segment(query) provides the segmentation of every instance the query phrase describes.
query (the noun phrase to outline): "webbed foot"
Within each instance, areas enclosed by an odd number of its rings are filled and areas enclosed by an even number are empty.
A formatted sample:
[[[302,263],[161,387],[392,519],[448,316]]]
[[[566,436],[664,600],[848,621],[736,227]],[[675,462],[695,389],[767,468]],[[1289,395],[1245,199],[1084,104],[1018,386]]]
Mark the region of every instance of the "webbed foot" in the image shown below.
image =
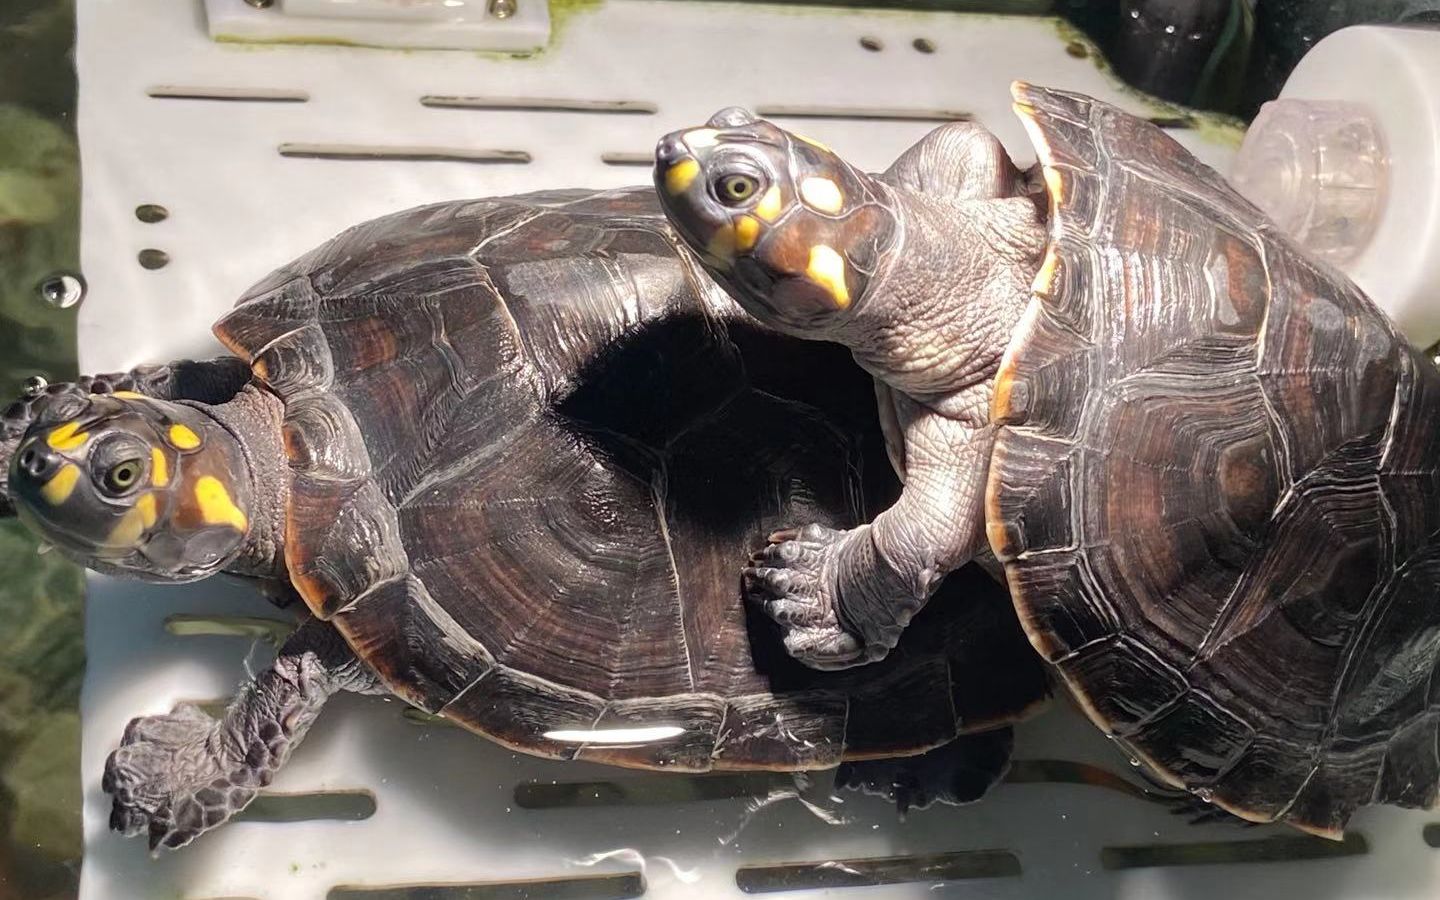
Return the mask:
[[[861,641],[843,626],[837,614],[839,555],[852,533],[814,524],[772,534],[766,547],[752,555],[751,564],[741,572],[747,599],[760,605],[766,614],[782,627],[784,644],[788,652],[803,663],[818,669],[839,669],[867,661]]]
[[[375,675],[361,663],[330,624],[311,618],[288,638],[272,665],[244,688],[218,721],[193,705],[180,705],[171,714],[134,719],[127,727],[120,747],[109,757],[101,787],[113,797],[111,828],[127,835],[147,834],[150,847],[179,848],[238,813],[269,783],[311,727],[327,699],[338,691],[374,692],[379,689]]]
[[[150,848],[183,846],[203,832],[228,820],[252,800],[258,790],[269,783],[283,755],[284,736],[278,723],[267,723],[247,746],[239,746],[218,721],[191,704],[181,704],[172,714],[134,719],[127,727],[121,745],[108,759],[101,787],[114,798],[110,826],[126,835],[147,834]]]

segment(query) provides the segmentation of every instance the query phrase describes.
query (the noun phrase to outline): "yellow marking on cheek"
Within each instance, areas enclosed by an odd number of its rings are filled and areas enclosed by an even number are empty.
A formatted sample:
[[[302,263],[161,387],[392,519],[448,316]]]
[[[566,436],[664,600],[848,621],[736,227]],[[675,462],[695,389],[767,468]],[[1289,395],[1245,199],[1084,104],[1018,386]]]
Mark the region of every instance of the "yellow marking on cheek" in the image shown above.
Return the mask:
[[[140,400],[145,399],[144,395],[131,391],[118,390],[111,393],[113,397],[126,400]]]
[[[177,423],[170,426],[167,436],[171,445],[182,451],[194,450],[201,445],[201,439],[194,431],[182,424]]]
[[[194,490],[194,496],[200,508],[202,519],[208,524],[225,524],[243,533],[248,527],[248,521],[244,513],[235,505],[223,483],[217,477],[206,475],[197,480]]]
[[[825,245],[817,245],[811,248],[806,273],[810,279],[826,289],[839,309],[845,309],[851,304],[845,277],[845,264],[843,258],[831,248]]]
[[[151,452],[152,457],[151,478],[152,484],[157,487],[165,487],[169,484],[168,462],[164,452],[158,447],[152,447]]]
[[[41,496],[51,507],[58,507],[67,501],[72,494],[79,477],[80,472],[78,466],[72,463],[67,463],[41,487]]]
[[[728,265],[734,258],[737,241],[735,228],[730,223],[718,228],[707,244],[706,251],[709,256]]]
[[[780,216],[782,203],[780,191],[778,186],[771,186],[754,209],[755,214],[767,222],[772,222]]]
[[[154,494],[146,492],[137,499],[134,508],[140,514],[144,527],[148,528],[154,525],[157,518],[156,500]]]
[[[757,242],[760,229],[760,222],[753,217],[745,215],[738,218],[735,224],[735,248],[741,252],[751,250]]]
[[[134,504],[111,530],[106,540],[106,545],[112,547],[128,547],[138,543],[146,530],[154,525],[157,518],[156,503],[153,493],[146,493],[137,498]]]
[[[688,147],[693,150],[705,149],[714,146],[718,141],[718,130],[709,128],[697,128],[684,133],[683,140]]]
[[[80,425],[79,421],[71,421],[56,428],[49,433],[46,439],[48,445],[54,449],[62,451],[73,450],[83,445],[88,438],[88,433],[79,431]]]
[[[837,213],[843,208],[844,202],[842,191],[836,183],[830,179],[821,177],[808,177],[801,184],[801,197],[807,205],[817,210],[828,213]]]
[[[665,173],[665,184],[667,192],[672,195],[679,195],[685,192],[694,181],[698,174],[700,169],[699,163],[693,159],[685,159],[671,166]]]

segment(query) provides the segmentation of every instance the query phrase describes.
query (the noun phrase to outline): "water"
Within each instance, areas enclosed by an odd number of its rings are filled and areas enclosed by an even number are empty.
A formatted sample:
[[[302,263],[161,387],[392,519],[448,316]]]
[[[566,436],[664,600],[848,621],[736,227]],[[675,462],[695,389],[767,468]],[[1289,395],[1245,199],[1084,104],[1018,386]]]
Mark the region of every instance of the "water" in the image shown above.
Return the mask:
[[[75,81],[68,54],[73,41],[73,14],[69,0],[8,0],[0,6],[0,397],[15,397],[26,378],[38,373],[54,381],[73,377],[75,364],[73,273],[78,270],[78,158],[73,133]],[[81,574],[56,553],[37,557],[35,540],[12,520],[0,522],[0,696],[0,897],[59,898],[75,894],[81,853],[78,697],[83,667]]]

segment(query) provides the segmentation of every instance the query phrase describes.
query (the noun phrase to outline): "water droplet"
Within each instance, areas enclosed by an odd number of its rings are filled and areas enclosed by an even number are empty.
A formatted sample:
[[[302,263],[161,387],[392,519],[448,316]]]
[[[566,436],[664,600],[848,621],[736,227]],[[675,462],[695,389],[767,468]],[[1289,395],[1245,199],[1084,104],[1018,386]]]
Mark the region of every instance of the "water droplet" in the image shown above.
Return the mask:
[[[1141,765],[1141,761],[1135,757],[1130,757],[1128,761],[1132,767],[1138,767]]]
[[[1176,32],[1176,28],[1173,24],[1165,26],[1164,31],[1168,34],[1173,34]]]
[[[1208,804],[1213,802],[1214,791],[1209,788],[1198,788],[1196,794],[1201,801]]]
[[[38,286],[37,290],[43,300],[55,308],[64,309],[75,306],[83,297],[87,288],[83,279],[80,275],[63,272],[57,272],[45,277]]]
[[[1130,10],[1130,18],[1138,20],[1141,16],[1140,10],[1135,9]]]

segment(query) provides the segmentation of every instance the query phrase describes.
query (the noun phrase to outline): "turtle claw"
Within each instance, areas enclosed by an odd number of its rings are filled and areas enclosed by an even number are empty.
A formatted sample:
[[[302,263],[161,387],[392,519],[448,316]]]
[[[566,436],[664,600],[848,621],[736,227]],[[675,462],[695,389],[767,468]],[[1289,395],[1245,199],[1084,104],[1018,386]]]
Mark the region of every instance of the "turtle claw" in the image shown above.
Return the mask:
[[[863,648],[859,640],[844,629],[835,611],[835,560],[844,545],[846,532],[812,524],[801,528],[778,531],[769,536],[769,544],[751,556],[751,565],[742,570],[742,581],[747,599],[756,604],[782,628],[785,647],[793,657],[813,668],[830,669],[849,667],[862,659]]]
[[[829,670],[849,668],[865,660],[864,651],[860,641],[836,623],[827,627],[791,629],[784,635],[784,645],[790,655],[811,668]]]
[[[222,724],[192,705],[182,705],[169,715],[138,718],[128,723],[121,745],[108,758],[101,788],[114,798],[109,827],[125,835],[147,834],[150,849],[183,847],[204,831],[223,823],[246,805],[267,778],[247,765],[245,758],[234,759],[222,732]]]

